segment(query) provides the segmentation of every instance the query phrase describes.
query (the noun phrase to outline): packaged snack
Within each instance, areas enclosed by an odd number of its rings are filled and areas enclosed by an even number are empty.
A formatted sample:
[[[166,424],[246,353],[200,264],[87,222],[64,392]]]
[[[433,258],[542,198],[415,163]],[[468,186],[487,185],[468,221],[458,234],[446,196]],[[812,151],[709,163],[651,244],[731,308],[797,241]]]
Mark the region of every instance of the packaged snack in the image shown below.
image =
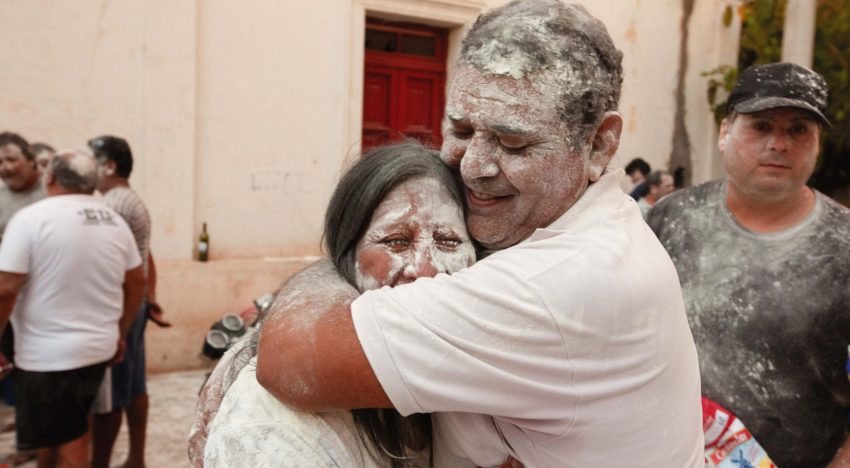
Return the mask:
[[[705,437],[705,461],[706,467],[731,468],[776,468],[764,450],[753,437],[740,420],[727,410],[712,400],[702,397],[703,425]]]

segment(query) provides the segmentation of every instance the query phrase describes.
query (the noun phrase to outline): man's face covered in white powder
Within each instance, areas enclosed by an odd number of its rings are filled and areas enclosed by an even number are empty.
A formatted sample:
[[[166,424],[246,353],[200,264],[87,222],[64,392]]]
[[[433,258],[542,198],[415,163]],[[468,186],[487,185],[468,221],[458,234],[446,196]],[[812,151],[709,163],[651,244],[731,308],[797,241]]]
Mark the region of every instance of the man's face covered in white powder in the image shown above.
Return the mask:
[[[724,155],[724,161],[729,181],[738,190],[754,198],[764,200],[783,199],[803,190],[815,167],[819,150],[820,128],[814,116],[804,111],[791,108],[776,108],[750,114],[739,114],[731,121],[727,118],[720,127],[719,146]]]
[[[519,79],[504,75],[485,74],[471,66],[460,66],[457,71],[447,98],[445,137],[441,157],[448,164],[459,169],[465,185],[469,208],[467,223],[471,236],[490,249],[499,249],[511,246],[528,237],[535,229],[547,226],[567,210],[582,194],[590,181],[598,176],[591,176],[588,154],[578,154],[572,150],[568,136],[574,133],[559,117],[557,109],[558,83],[545,73]]]
[[[475,252],[466,230],[461,209],[441,182],[433,178],[419,177],[401,183],[385,197],[373,214],[369,227],[356,248],[356,273],[357,287],[362,291],[409,283],[420,277],[432,277],[439,273],[452,273],[473,263],[475,259]]]

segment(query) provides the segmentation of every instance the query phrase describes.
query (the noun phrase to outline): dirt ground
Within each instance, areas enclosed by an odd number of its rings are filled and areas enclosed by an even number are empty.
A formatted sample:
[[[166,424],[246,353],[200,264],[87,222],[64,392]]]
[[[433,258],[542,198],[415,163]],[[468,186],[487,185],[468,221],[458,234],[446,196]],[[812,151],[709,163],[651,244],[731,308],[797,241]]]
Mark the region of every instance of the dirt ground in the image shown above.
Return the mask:
[[[198,392],[203,382],[207,371],[189,371],[154,375],[148,375],[148,389],[150,404],[146,451],[146,465],[150,467],[188,467],[187,444],[188,432],[194,416],[194,410]],[[126,420],[122,426],[112,457],[110,465],[115,468],[122,464],[126,456],[128,448]],[[10,453],[14,453],[15,432],[0,433],[0,467]],[[4,426],[13,419],[13,408],[0,403],[0,420]],[[18,466],[26,468],[35,468],[35,462],[31,461]]]

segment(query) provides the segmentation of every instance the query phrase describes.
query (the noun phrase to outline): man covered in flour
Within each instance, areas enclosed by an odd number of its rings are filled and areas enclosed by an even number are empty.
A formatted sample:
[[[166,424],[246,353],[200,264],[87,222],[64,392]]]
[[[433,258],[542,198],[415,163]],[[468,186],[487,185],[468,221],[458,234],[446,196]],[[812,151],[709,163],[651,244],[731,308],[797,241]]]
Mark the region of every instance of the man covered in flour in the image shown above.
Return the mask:
[[[261,335],[257,373],[259,381],[282,402],[307,410],[394,407],[403,414],[435,412],[435,466],[495,466],[512,457],[529,467],[648,466],[695,467],[703,465],[698,365],[674,266],[642,219],[639,209],[618,186],[623,171],[605,171],[618,146],[622,122],[617,110],[622,78],[621,53],[615,48],[603,24],[582,7],[553,0],[517,0],[481,16],[463,41],[461,55],[447,98],[443,161],[460,170],[469,206],[467,224],[472,235],[490,254],[466,270],[359,295],[323,260],[295,276],[282,288]]]
[[[718,141],[727,176],[666,197],[649,212],[648,222],[674,260],[684,291],[686,308],[698,349],[704,394],[736,415],[779,467],[850,466],[850,440],[847,436],[850,387],[845,370],[850,322],[850,211],[806,185],[814,170],[818,156],[822,131],[830,125],[826,117],[828,90],[823,76],[807,68],[787,62],[752,66],[743,72],[729,97],[726,116],[721,125]]]

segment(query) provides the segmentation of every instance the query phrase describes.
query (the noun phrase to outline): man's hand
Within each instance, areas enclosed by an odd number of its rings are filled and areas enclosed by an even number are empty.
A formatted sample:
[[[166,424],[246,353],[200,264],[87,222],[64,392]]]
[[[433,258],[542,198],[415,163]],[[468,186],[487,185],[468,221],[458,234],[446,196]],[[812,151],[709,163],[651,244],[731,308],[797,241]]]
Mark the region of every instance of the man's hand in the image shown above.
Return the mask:
[[[28,274],[23,274],[0,271],[0,335],[8,325],[8,321],[11,314],[19,292],[28,279]],[[5,356],[0,353],[0,379],[4,378],[11,373],[14,366]]]
[[[162,328],[167,328],[173,325],[163,317],[163,312],[156,299],[157,283],[157,269],[152,255],[152,251],[149,251],[148,256],[147,296],[147,311],[146,309],[147,318],[153,322],[158,326]]]
[[[170,322],[164,318],[164,315],[161,307],[158,303],[149,301],[147,304],[146,309],[147,318],[158,326],[162,328],[167,328],[173,326]]]
[[[14,368],[14,364],[9,361],[3,353],[0,353],[0,381],[6,377],[11,373]]]
[[[125,356],[126,344],[126,340],[122,337],[118,339],[117,348],[115,355],[108,363],[109,366],[113,366],[123,361]]]
[[[119,321],[119,334],[122,338],[127,335],[136,316],[143,298],[146,284],[145,274],[142,265],[125,272],[123,287],[123,309],[121,317]]]

